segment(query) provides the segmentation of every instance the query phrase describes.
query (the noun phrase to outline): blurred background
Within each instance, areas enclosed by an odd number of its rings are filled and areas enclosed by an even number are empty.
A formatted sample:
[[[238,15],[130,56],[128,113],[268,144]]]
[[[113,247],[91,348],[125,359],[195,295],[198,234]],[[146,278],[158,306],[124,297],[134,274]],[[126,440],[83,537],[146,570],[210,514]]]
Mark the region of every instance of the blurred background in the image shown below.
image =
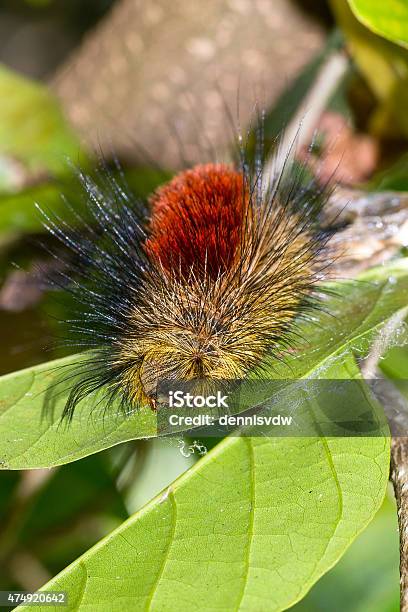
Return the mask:
[[[37,264],[48,265],[37,239],[55,248],[52,237],[44,235],[43,220],[33,204],[73,222],[62,195],[80,209],[84,199],[71,167],[75,164],[95,174],[98,153],[115,174],[119,162],[128,183],[137,197],[146,197],[166,176],[187,163],[225,155],[239,128],[249,139],[255,127],[256,107],[265,109],[265,144],[273,150],[277,136],[303,119],[307,129],[297,153],[323,181],[334,174],[336,183],[348,189],[408,191],[408,114],[408,41],[395,41],[385,28],[364,26],[345,0],[210,0],[204,2],[153,0],[2,0],[0,10],[0,375],[66,354],[73,350],[59,342],[59,319],[63,319],[68,305],[48,294],[30,277]],[[197,449],[182,441],[129,443],[55,470],[0,474],[0,589],[36,589],[92,545],[197,460]],[[381,612],[398,610],[398,537],[394,500],[391,491],[376,519],[338,564],[296,608],[303,610]],[[314,137],[313,151],[306,157],[307,143]]]

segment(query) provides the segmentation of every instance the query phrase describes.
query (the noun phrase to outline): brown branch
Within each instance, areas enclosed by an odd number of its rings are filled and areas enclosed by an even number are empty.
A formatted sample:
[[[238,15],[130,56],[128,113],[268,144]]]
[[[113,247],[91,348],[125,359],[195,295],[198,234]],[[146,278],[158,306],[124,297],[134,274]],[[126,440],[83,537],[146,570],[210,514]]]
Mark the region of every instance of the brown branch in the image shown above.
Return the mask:
[[[408,437],[393,437],[391,445],[391,479],[393,484],[397,504],[400,542],[400,598],[401,612],[408,612]]]
[[[381,372],[378,370],[365,375],[375,378],[369,381],[371,389],[382,405],[389,424],[391,435],[391,454],[390,479],[393,485],[397,506],[399,529],[400,551],[400,599],[402,612],[408,612],[408,439],[407,435],[408,429],[408,405],[405,398],[391,381],[384,378]],[[365,363],[362,369],[364,375]]]
[[[268,160],[264,168],[264,174],[276,175],[280,173],[290,152],[294,148],[299,151],[302,146],[309,145],[312,139],[315,128],[332,95],[336,91],[347,72],[348,66],[348,59],[343,52],[337,51],[331,53],[323,63],[312,86],[284,131],[278,147],[274,152],[270,160]]]

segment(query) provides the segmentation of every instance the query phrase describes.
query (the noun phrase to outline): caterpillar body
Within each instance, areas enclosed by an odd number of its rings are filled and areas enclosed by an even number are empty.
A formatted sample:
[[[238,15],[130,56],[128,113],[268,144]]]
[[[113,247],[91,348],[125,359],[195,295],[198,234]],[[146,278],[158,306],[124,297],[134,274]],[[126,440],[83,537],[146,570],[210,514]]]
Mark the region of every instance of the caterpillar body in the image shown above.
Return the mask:
[[[296,333],[296,319],[320,305],[315,293],[316,282],[324,275],[329,259],[328,234],[319,227],[319,217],[327,195],[326,189],[317,186],[314,180],[305,181],[305,171],[288,159],[283,170],[265,175],[258,155],[252,165],[242,156],[236,164],[211,162],[183,170],[151,195],[146,206],[137,201],[122,184],[107,173],[102,187],[83,174],[80,178],[86,189],[91,220],[80,231],[47,216],[49,230],[73,253],[74,264],[59,271],[54,284],[63,285],[81,306],[81,313],[69,321],[71,334],[77,335],[79,345],[89,350],[78,366],[63,415],[70,419],[78,402],[91,393],[103,388],[106,408],[118,397],[125,413],[147,404],[154,408],[156,387],[160,380],[188,381],[195,380],[241,379],[255,370],[262,374],[263,360],[268,354],[283,355]]]

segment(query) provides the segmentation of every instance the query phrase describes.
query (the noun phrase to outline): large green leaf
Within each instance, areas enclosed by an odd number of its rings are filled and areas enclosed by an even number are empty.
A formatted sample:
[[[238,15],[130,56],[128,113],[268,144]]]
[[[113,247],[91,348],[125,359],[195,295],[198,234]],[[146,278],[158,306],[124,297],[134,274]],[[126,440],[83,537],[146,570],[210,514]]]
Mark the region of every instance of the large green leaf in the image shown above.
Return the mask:
[[[392,41],[402,45],[408,47],[408,3],[404,0],[388,0],[385,2],[373,2],[373,0],[348,0],[353,12],[360,21],[374,32]]]
[[[156,416],[150,409],[142,409],[126,419],[114,405],[104,412],[93,407],[99,402],[97,396],[81,402],[69,427],[60,424],[60,416],[67,396],[63,393],[57,395],[53,411],[44,412],[46,392],[60,375],[60,368],[76,362],[79,356],[74,356],[11,374],[0,378],[0,465],[5,469],[22,469],[54,466],[72,461],[127,440],[156,436]],[[328,366],[338,366],[339,370],[332,370],[333,378],[344,378],[340,374],[345,355],[351,350],[362,355],[368,350],[371,338],[392,315],[408,305],[408,261],[403,259],[391,265],[377,269],[360,277],[358,281],[336,284],[337,296],[326,300],[325,310],[317,313],[314,321],[302,325],[299,331],[304,339],[291,360],[286,365],[274,360],[270,365],[270,376],[283,379],[310,378],[324,378]]]
[[[373,517],[382,502],[388,478],[389,437],[358,438],[280,438],[272,437],[246,438],[230,437],[223,441],[160,495],[46,585],[46,591],[65,590],[69,594],[68,610],[130,611],[135,610],[177,610],[193,606],[197,610],[267,610],[271,612],[285,609],[303,597],[317,579],[332,567],[354,539]]]

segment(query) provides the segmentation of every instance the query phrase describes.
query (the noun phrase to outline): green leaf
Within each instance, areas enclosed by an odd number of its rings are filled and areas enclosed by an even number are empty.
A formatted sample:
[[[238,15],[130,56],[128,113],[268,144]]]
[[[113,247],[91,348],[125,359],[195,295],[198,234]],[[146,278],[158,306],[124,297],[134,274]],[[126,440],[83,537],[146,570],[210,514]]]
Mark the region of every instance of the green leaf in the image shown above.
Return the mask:
[[[399,391],[399,400],[401,403],[401,409],[405,404],[405,413],[408,409],[408,347],[405,343],[405,346],[395,346],[391,348],[381,360],[379,364],[380,370],[392,381],[392,385]]]
[[[181,439],[179,441],[182,445],[183,452],[174,453],[175,445],[170,445],[167,439],[158,438],[153,440],[149,440],[145,443],[147,452],[141,468],[132,474],[132,478],[125,496],[126,505],[130,513],[134,513],[141,508],[174,480],[182,474],[196,462],[197,455],[193,453],[194,449],[189,449],[189,442]]]
[[[408,346],[395,346],[390,349],[384,359],[379,364],[382,371],[390,378],[394,380],[407,381],[408,379]]]
[[[60,415],[67,398],[67,389],[58,389],[62,369],[77,361],[82,357],[77,355],[50,362],[1,377],[0,382],[0,423],[2,442],[0,442],[0,466],[4,469],[21,469],[37,467],[51,467],[73,461],[125,441],[141,437],[150,437],[156,435],[156,418],[150,408],[140,410],[126,419],[119,411],[112,410],[105,419],[99,411],[92,412],[92,407],[98,403],[97,396],[82,403],[83,410],[79,407],[76,417],[69,426],[60,423]],[[56,397],[49,401],[47,391],[56,387]]]
[[[45,591],[66,590],[69,598],[68,610],[173,610],[189,608],[192,601],[196,610],[283,610],[300,600],[319,577],[332,567],[354,539],[373,517],[382,502],[388,478],[389,437],[357,438],[246,438],[230,437],[223,441],[160,495],[46,585]]]
[[[370,129],[378,135],[397,137],[408,134],[408,123],[404,112],[408,79],[408,50],[376,34],[364,25],[357,19],[346,0],[330,0],[330,4],[337,21],[345,36],[351,54],[363,76],[369,84],[379,103],[370,119]],[[370,3],[374,6],[379,7],[381,3]],[[388,10],[388,4],[384,4],[384,10]]]
[[[387,0],[387,2],[373,2],[373,0],[348,0],[353,12],[360,21],[374,32],[390,40],[403,46],[408,47],[408,3],[404,0]]]
[[[306,597],[293,608],[293,612],[313,612],[330,610],[330,612],[399,612],[399,552],[397,510],[392,493],[386,496],[382,507],[366,530],[360,535],[336,566],[317,583]]]
[[[98,395],[81,401],[70,426],[60,425],[60,415],[65,404],[67,390],[56,397],[53,409],[44,415],[46,392],[60,376],[61,369],[77,362],[80,356],[72,356],[8,375],[0,378],[0,466],[6,469],[23,469],[54,466],[70,462],[127,440],[152,437],[157,434],[156,415],[148,408],[142,409],[126,419],[114,405],[104,412],[97,408]],[[293,359],[284,364],[276,360],[270,360],[270,378],[291,379],[306,378],[324,378],[329,365],[336,364],[339,371],[333,370],[333,378],[345,378],[342,366],[345,358],[351,350],[361,355],[367,352],[372,338],[392,315],[406,307],[408,303],[408,260],[402,260],[362,275],[358,281],[340,283],[336,285],[337,296],[326,300],[325,312],[317,312],[314,321],[305,323],[298,328],[303,339]]]
[[[330,0],[330,4],[337,21],[345,36],[350,51],[359,68],[379,100],[386,100],[392,95],[396,82],[400,76],[406,75],[407,54],[406,50],[399,47],[373,33],[368,29],[355,17],[346,0]]]
[[[0,234],[11,233],[34,232],[42,229],[42,218],[34,206],[35,202],[42,204],[53,204],[56,212],[61,212],[63,208],[57,185],[52,181],[57,177],[65,177],[71,173],[67,159],[84,166],[88,163],[78,139],[65,120],[59,104],[47,87],[23,77],[0,65]]]

